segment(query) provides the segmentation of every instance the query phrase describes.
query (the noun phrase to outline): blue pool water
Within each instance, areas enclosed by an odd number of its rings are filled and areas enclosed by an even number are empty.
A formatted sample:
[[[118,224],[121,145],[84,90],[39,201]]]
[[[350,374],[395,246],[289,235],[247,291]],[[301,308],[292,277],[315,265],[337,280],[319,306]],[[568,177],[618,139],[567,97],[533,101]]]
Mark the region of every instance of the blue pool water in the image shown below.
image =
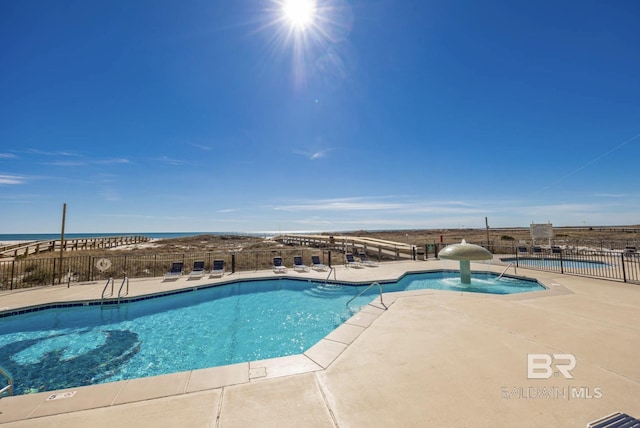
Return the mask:
[[[568,269],[589,269],[610,267],[611,265],[603,262],[567,259],[551,258],[521,257],[516,258],[514,257],[510,257],[506,258],[501,258],[501,261],[509,263],[518,261],[518,265],[525,267],[527,266],[547,268],[557,268],[558,270],[562,267]]]
[[[377,287],[373,287],[346,307],[346,302],[362,290],[364,286],[326,285],[309,281],[282,278],[270,280],[247,281],[117,305],[56,308],[0,318],[0,365],[14,377],[14,394],[24,394],[204,368],[302,353],[316,343],[378,295]],[[435,289],[505,294],[545,289],[535,281],[507,278],[497,281],[495,275],[474,273],[471,285],[461,285],[456,272],[433,272],[407,275],[397,282],[383,284],[384,292],[426,289]]]

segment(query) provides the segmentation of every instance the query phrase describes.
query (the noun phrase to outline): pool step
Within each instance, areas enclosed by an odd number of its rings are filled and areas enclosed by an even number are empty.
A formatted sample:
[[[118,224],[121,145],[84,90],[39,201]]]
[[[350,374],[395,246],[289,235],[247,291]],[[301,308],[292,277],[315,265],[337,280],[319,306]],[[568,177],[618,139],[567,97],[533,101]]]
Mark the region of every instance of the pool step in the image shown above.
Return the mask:
[[[304,294],[310,295],[314,297],[324,298],[339,297],[345,295],[345,287],[341,285],[323,284],[315,283],[311,287],[304,290]]]

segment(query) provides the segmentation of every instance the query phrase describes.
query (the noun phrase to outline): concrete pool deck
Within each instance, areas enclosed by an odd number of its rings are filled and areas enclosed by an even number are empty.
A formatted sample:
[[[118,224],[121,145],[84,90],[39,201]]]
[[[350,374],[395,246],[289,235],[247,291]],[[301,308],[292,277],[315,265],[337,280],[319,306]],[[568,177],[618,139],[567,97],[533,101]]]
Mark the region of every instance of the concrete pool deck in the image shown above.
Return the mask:
[[[377,299],[302,355],[64,390],[49,392],[0,399],[0,423],[10,427],[109,427],[113,426],[164,427],[420,427],[585,426],[587,422],[619,410],[640,418],[640,285],[636,285],[521,269],[517,275],[538,278],[549,290],[504,296],[431,290],[384,294],[385,312]],[[104,283],[95,283],[0,292],[0,311],[47,303],[99,299]],[[406,272],[458,268],[455,262],[434,260],[384,263],[372,268],[336,268],[337,281],[369,282],[397,278]],[[276,276],[270,271],[237,273],[218,279],[164,281],[160,278],[131,281],[129,297],[229,280]],[[572,354],[577,362],[569,380],[560,372],[568,357],[557,355],[547,379],[529,379],[526,354]],[[328,272],[298,273],[289,268],[286,276],[325,279]],[[472,263],[472,269],[501,272],[505,266]],[[76,392],[65,399],[64,391]],[[536,373],[546,372],[538,366]]]

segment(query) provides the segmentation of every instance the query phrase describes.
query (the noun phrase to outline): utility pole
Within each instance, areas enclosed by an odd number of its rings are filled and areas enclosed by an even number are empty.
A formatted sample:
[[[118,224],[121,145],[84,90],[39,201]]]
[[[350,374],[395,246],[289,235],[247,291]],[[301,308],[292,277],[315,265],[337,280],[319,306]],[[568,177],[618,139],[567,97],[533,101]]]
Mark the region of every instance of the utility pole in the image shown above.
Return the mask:
[[[58,276],[58,283],[59,285],[62,281],[62,266],[64,246],[65,238],[64,239],[65,231],[66,209],[66,203],[63,204],[62,222],[61,233],[60,246],[60,250]]]
[[[489,232],[488,217],[485,217],[486,230],[487,238],[487,248],[490,244]]]

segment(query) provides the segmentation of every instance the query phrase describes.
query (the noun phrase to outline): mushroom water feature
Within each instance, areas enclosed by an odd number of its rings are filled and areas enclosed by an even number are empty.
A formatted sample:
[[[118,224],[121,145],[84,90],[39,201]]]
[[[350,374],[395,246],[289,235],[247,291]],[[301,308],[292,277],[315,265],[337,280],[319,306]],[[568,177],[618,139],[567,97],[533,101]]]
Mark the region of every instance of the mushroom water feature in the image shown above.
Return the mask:
[[[460,244],[453,244],[447,246],[439,252],[438,257],[442,259],[455,260],[459,260],[460,264],[460,279],[462,284],[471,284],[470,260],[489,260],[493,258],[493,255],[486,249],[478,245],[467,243],[464,238]]]

